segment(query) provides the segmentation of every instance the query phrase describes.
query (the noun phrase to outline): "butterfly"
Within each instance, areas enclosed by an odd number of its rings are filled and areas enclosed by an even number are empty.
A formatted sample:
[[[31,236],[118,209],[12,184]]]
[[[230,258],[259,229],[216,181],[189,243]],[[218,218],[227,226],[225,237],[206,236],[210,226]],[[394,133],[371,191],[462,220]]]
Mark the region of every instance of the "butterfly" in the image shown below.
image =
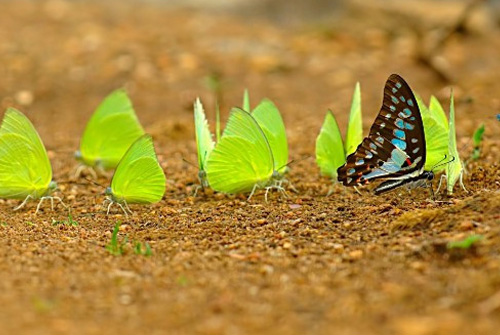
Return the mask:
[[[0,127],[0,198],[19,199],[25,200],[13,210],[21,209],[30,199],[36,200],[40,199],[36,209],[37,214],[44,200],[50,200],[53,209],[55,199],[62,203],[65,208],[66,206],[59,197],[55,197],[50,195],[56,190],[57,186],[56,182],[52,180],[52,168],[45,148],[37,132],[32,124],[27,117],[16,109],[10,108],[6,111]]]
[[[76,175],[79,176],[85,168],[90,167],[89,171],[95,177],[94,167],[101,170],[108,170],[116,168],[120,160],[133,142],[145,133],[134,111],[131,101],[124,90],[120,89],[109,94],[98,107],[90,119],[81,138],[80,149],[75,153],[75,157],[81,164],[76,171]]]
[[[434,178],[434,172],[424,170],[426,159],[426,147],[424,129],[422,119],[417,101],[408,84],[398,74],[392,74],[385,83],[383,103],[379,113],[370,129],[369,134],[357,148],[355,152],[348,156],[345,164],[338,169],[338,180],[346,186],[355,186],[368,184],[372,180],[380,178],[388,179],[375,189],[375,194],[380,194],[404,185],[410,188],[426,186],[428,182]]]
[[[337,169],[346,162],[345,151],[344,146],[338,125],[332,112],[328,110],[319,134],[316,141],[316,158],[317,164],[320,168],[321,174],[333,178],[337,179]]]
[[[280,192],[284,192],[282,185],[287,167],[288,153],[288,146],[283,121],[277,108],[270,100],[264,99],[251,113],[239,108],[232,109],[225,129],[220,140],[215,147],[207,161],[207,176],[210,186],[216,191],[233,194],[250,192],[249,200],[256,190],[262,188],[266,188],[266,200],[268,191],[272,188],[278,189]]]
[[[360,85],[357,83],[354,90],[346,136],[346,140],[344,144],[336,119],[331,110],[328,110],[319,134],[316,140],[316,162],[320,169],[322,175],[327,176],[337,181],[337,169],[346,162],[346,154],[354,152],[363,139],[362,132],[361,99]]]
[[[156,154],[154,150],[153,141],[151,135],[145,134],[137,139],[129,148],[120,161],[115,171],[111,181],[111,186],[107,188],[105,192],[107,196],[105,202],[109,202],[107,209],[107,215],[113,204],[117,204],[127,216],[131,211],[128,204],[152,204],[160,201],[165,193],[166,183],[166,179],[163,171],[158,162]]]
[[[198,157],[198,166],[199,170],[198,175],[202,189],[209,187],[209,185],[206,174],[206,163],[215,145],[212,134],[209,129],[208,123],[204,111],[203,106],[199,98],[197,98],[194,104],[194,110],[195,132],[197,149]]]

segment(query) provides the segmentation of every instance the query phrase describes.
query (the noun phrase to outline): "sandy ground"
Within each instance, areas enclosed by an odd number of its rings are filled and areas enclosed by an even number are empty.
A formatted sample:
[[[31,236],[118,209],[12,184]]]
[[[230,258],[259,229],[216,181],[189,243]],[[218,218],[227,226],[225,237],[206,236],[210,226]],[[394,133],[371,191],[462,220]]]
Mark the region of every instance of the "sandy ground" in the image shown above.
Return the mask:
[[[462,6],[420,1],[383,9],[376,1],[368,8],[354,3],[323,13],[321,21],[273,20],[274,16],[245,15],[245,10],[218,11],[160,6],[156,3],[131,4],[119,2],[73,2],[51,1],[0,1],[0,96],[2,109],[13,105],[25,112],[34,123],[49,151],[55,177],[76,224],[69,223],[67,210],[45,208],[36,216],[34,202],[18,212],[11,211],[19,202],[0,200],[0,334],[333,334],[497,334],[500,327],[500,171],[500,124],[494,116],[500,112],[499,54],[500,46],[498,21],[487,8],[478,8],[462,33],[452,35],[432,59],[451,81],[446,81],[418,59],[458,17]],[[352,91],[356,81],[361,81],[365,131],[369,127],[380,107],[384,81],[393,72],[400,73],[425,100],[433,93],[446,105],[451,85],[455,93],[458,143],[463,160],[471,156],[471,134],[481,122],[487,125],[480,160],[468,163],[465,181],[468,193],[457,188],[452,198],[441,194],[431,202],[428,190],[399,191],[380,196],[338,187],[327,197],[331,183],[320,175],[314,161],[314,142],[328,107],[336,114],[341,128],[345,130]],[[231,106],[240,104],[243,89],[250,90],[252,105],[267,96],[278,105],[285,121],[292,159],[307,157],[291,167],[290,178],[299,192],[283,199],[274,193],[266,204],[262,193],[247,201],[245,197],[209,193],[193,198],[197,170],[182,160],[196,161],[192,109],[194,98],[201,96],[212,124],[215,97],[220,98],[224,120]],[[118,86],[127,88],[143,126],[154,136],[156,148],[168,179],[165,200],[153,206],[131,206],[135,214],[127,219],[117,211],[107,217],[101,204],[109,176],[96,181],[103,187],[72,178],[76,164],[72,156],[88,118],[101,99]],[[128,239],[122,256],[113,256],[106,250],[115,222],[122,222],[118,239]],[[447,242],[461,240],[474,233],[485,238],[469,249],[446,249]],[[135,242],[149,243],[153,254],[149,257],[134,254]]]

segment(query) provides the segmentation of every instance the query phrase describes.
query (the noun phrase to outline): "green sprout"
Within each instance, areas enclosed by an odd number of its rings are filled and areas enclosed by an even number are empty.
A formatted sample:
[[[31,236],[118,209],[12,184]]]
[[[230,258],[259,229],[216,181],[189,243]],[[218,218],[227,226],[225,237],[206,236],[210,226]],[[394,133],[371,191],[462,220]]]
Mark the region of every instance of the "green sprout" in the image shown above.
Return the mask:
[[[59,225],[74,226],[78,226],[78,222],[72,218],[71,212],[70,214],[69,212],[68,217],[66,220],[56,220],[52,219],[52,225],[54,226]]]
[[[478,160],[480,156],[480,150],[481,144],[483,140],[483,137],[485,129],[485,125],[481,124],[476,130],[473,135],[473,140],[474,146],[473,151],[471,157],[472,160]]]
[[[143,255],[147,257],[151,256],[152,254],[152,250],[150,245],[146,241],[143,245],[141,242],[135,242],[134,251],[135,254],[138,255]]]
[[[126,235],[121,243],[118,239],[118,233],[121,222],[117,222],[113,230],[110,242],[106,247],[106,250],[111,254],[115,256],[119,256],[123,254],[125,249],[125,247],[128,241],[128,237]]]
[[[452,241],[447,243],[447,249],[468,249],[470,248],[478,242],[484,239],[485,238],[481,235],[477,235],[473,234],[475,235],[471,235],[466,238],[462,240],[456,241]]]

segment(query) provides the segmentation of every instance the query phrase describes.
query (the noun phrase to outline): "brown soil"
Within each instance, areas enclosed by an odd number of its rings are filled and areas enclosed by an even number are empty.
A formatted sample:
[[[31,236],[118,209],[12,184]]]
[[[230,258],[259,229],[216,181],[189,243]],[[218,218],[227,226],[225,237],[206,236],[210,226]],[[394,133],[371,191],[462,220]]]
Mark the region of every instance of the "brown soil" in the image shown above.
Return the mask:
[[[170,8],[154,3],[140,4],[46,1],[0,1],[0,93],[2,108],[17,106],[31,118],[48,148],[55,177],[78,225],[63,224],[69,213],[58,206],[53,212],[47,206],[36,216],[34,202],[16,213],[11,210],[19,202],[0,200],[0,307],[0,334],[304,334],[498,334],[500,327],[500,194],[499,190],[500,124],[494,116],[500,112],[498,51],[500,46],[498,25],[487,9],[479,8],[462,34],[454,34],[439,52],[437,59],[454,81],[457,112],[457,129],[462,158],[470,156],[472,131],[482,122],[487,125],[481,159],[467,164],[466,193],[458,188],[451,198],[440,194],[437,202],[430,201],[428,190],[400,191],[381,196],[335,187],[333,195],[326,197],[331,182],[320,176],[312,156],[293,165],[289,177],[299,192],[284,199],[273,193],[267,204],[260,193],[249,201],[243,196],[227,196],[209,193],[195,198],[190,196],[197,181],[195,169],[181,159],[196,161],[191,105],[195,97],[200,95],[212,120],[214,95],[207,84],[208,78],[218,78],[224,119],[230,106],[240,104],[243,88],[249,88],[253,104],[268,96],[279,106],[286,124],[292,160],[314,155],[314,142],[327,108],[332,108],[344,130],[354,83],[359,80],[362,86],[365,129],[369,127],[380,106],[383,83],[390,73],[398,72],[426,99],[433,92],[446,104],[449,84],[416,59],[416,55],[458,16],[460,6],[409,1],[390,9],[345,5],[319,23],[311,21],[290,24],[272,17],[248,16],[245,9],[230,11]],[[103,188],[71,177],[76,164],[71,156],[92,110],[107,93],[122,85],[128,89],[142,123],[152,135],[169,183],[164,201],[150,207],[132,206],[135,214],[128,219],[118,213],[106,216],[101,204]],[[123,256],[112,256],[106,249],[115,222],[122,221],[119,239],[129,238]],[[446,249],[446,244],[473,234],[483,234],[484,239],[467,250]],[[132,241],[149,242],[154,254],[150,257],[135,255]],[[103,177],[98,182],[106,186],[110,179]]]

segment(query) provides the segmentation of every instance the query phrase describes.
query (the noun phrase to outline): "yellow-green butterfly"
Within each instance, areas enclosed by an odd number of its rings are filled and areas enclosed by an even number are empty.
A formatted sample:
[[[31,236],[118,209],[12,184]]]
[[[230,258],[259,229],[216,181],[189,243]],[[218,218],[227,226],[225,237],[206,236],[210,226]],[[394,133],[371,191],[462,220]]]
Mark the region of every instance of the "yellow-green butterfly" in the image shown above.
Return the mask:
[[[120,89],[113,92],[105,98],[103,102],[99,105],[87,124],[80,143],[80,150],[75,153],[75,157],[81,164],[77,169],[76,173],[77,177],[86,167],[90,167],[91,173],[95,176],[94,168],[105,170],[114,169],[132,143],[145,133],[138,120],[133,108],[131,101],[124,90]]]
[[[432,171],[436,173],[445,169],[445,164],[441,164],[448,154],[448,133],[449,133],[446,116],[437,98],[431,97],[430,108],[427,107],[420,97],[416,94],[416,99],[421,113],[424,129],[426,148],[426,160],[424,170],[428,171]]]
[[[198,165],[199,169],[198,176],[202,189],[208,187],[209,185],[206,175],[206,164],[207,160],[211,153],[215,145],[212,134],[209,129],[208,123],[205,115],[203,107],[199,98],[197,98],[194,104],[194,110],[195,132],[197,149],[198,157]]]
[[[25,199],[22,203],[13,210],[17,210],[23,207],[29,199],[36,200],[41,199],[36,209],[37,214],[44,200],[49,199],[53,209],[53,199],[59,200],[66,207],[60,198],[51,196],[51,193],[56,190],[57,186],[56,182],[52,180],[52,172],[51,165],[44,146],[39,136],[34,127],[27,117],[16,109],[10,108],[5,113],[0,129],[0,198],[17,199]]]
[[[449,123],[441,104],[433,95],[431,97],[428,109],[418,96],[417,101],[422,112],[422,116],[425,134],[427,157],[425,167],[426,170],[432,170],[435,172],[445,170],[446,174],[441,177],[437,192],[439,191],[443,177],[447,180],[447,192],[451,195],[455,184],[459,180],[462,188],[466,191],[463,181],[463,165],[460,159],[456,142],[455,115],[453,93],[450,98]],[[441,164],[446,157],[450,157],[451,161]]]
[[[322,175],[327,176],[335,180],[337,179],[337,169],[346,162],[346,157],[343,143],[339,128],[333,113],[329,110],[326,115],[320,133],[317,138],[316,143],[316,161],[320,169]]]
[[[345,151],[347,156],[356,151],[356,150],[359,145],[363,140],[362,120],[361,105],[361,97],[360,86],[359,82],[357,82],[355,88],[353,95],[351,107],[346,135],[345,144]]]
[[[115,202],[123,211],[127,215],[127,211],[131,213],[128,204],[150,204],[158,202],[162,199],[165,191],[166,178],[162,169],[158,162],[151,135],[145,134],[136,140],[130,147],[120,161],[116,169],[111,182],[111,186],[106,189],[106,193],[107,197],[105,202],[109,202],[107,209],[107,215]]]
[[[217,191],[227,193],[243,193],[250,192],[249,200],[257,188],[266,188],[266,194],[272,187],[284,193],[282,185],[285,181],[283,176],[287,169],[288,149],[285,128],[280,113],[274,104],[269,99],[265,99],[250,113],[239,108],[233,108],[226,126],[221,138],[209,157],[207,163],[207,175],[210,186]]]
[[[346,162],[346,156],[355,151],[358,146],[363,140],[361,106],[361,96],[359,83],[357,83],[354,90],[346,135],[345,146],[337,122],[331,110],[327,112],[321,129],[316,141],[316,162],[320,169],[322,175],[330,177],[335,181],[337,180],[337,169]]]
[[[455,117],[455,113],[453,93],[452,91],[450,99],[449,124],[449,131],[448,150],[450,156],[454,157],[454,160],[449,163],[446,168],[447,188],[447,192],[450,196],[453,192],[453,188],[457,181],[459,181],[462,188],[467,192],[467,191],[463,183],[463,164],[459,156],[456,140]]]

